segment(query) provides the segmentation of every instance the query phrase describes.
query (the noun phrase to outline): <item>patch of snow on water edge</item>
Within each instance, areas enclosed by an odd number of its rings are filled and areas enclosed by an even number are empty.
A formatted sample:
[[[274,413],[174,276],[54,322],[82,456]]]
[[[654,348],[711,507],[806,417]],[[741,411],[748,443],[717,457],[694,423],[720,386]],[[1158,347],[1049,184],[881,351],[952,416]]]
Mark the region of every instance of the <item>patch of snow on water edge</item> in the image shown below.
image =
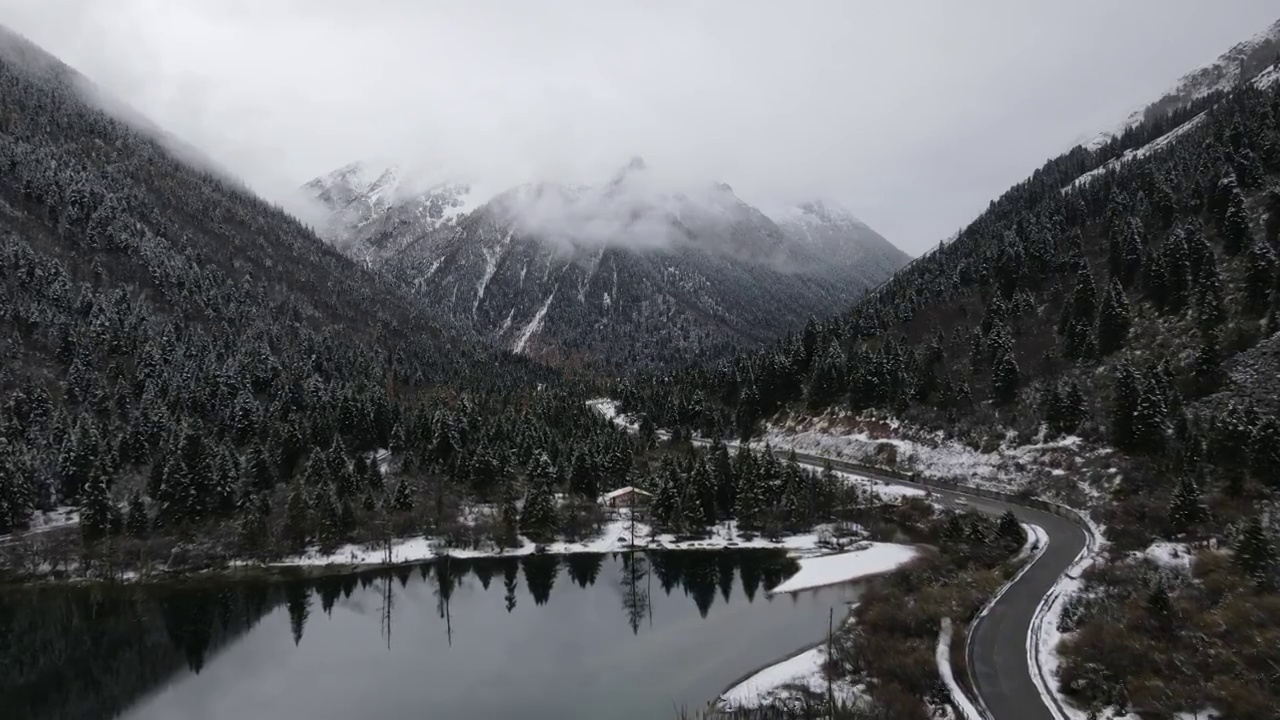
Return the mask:
[[[850,552],[799,559],[800,568],[795,574],[776,587],[767,592],[771,594],[781,594],[845,583],[863,578],[890,572],[904,565],[917,557],[919,553],[914,547],[890,543],[868,542],[861,543]]]

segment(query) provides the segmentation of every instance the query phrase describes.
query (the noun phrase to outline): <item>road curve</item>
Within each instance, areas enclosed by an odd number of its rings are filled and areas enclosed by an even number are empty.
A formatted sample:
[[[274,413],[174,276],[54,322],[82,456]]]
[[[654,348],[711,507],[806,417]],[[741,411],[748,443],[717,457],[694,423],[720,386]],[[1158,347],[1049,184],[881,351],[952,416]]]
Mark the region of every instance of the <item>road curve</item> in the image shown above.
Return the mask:
[[[1017,504],[968,494],[960,490],[910,482],[848,462],[805,453],[797,453],[798,460],[805,465],[818,468],[828,461],[836,469],[867,477],[890,484],[929,489],[936,500],[955,504],[962,499],[966,508],[997,515],[1010,510],[1021,522],[1042,527],[1049,539],[1047,547],[1028,569],[1015,579],[975,623],[970,633],[965,653],[970,675],[981,703],[992,720],[1058,720],[1065,716],[1046,703],[1057,702],[1043,696],[1033,676],[1028,649],[1033,618],[1041,601],[1074,563],[1089,541],[1086,530],[1072,521],[1046,511]]]

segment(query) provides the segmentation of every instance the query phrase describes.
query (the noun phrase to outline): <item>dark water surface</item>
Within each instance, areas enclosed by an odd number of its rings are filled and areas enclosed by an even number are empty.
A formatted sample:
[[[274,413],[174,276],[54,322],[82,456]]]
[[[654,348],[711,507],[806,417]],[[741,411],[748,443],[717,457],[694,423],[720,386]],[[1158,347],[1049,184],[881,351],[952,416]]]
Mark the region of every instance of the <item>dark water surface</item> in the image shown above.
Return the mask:
[[[765,551],[681,552],[623,555],[538,556],[500,560],[444,561],[419,567],[314,580],[208,584],[183,588],[53,589],[0,593],[0,716],[20,718],[249,719],[445,718],[562,720],[566,718],[673,718],[677,707],[698,708],[739,676],[825,636],[831,607],[839,619],[861,590],[854,585],[768,599],[763,590],[780,581],[794,565],[779,554]]]

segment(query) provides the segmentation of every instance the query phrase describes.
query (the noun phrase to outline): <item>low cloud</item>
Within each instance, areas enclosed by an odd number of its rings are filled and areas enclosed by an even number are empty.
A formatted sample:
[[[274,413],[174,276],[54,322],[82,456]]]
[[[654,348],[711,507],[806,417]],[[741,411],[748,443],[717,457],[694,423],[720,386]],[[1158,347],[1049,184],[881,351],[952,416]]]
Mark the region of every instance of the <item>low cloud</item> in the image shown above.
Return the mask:
[[[0,0],[0,21],[35,41],[268,198],[284,204],[300,184],[357,158],[399,162],[498,189],[528,182],[578,183],[605,177],[637,152],[655,167],[693,182],[723,178],[747,201],[765,208],[818,196],[835,198],[891,240],[914,253],[933,246],[1080,134],[1118,122],[1191,69],[1276,20],[1274,0],[1237,0],[1226,6],[1194,0],[1083,0],[1073,3],[1032,3],[1004,0],[855,3],[839,0],[782,3],[753,0],[623,2],[583,0],[531,3],[484,0],[450,3],[320,0]],[[607,223],[591,235],[614,233]]]

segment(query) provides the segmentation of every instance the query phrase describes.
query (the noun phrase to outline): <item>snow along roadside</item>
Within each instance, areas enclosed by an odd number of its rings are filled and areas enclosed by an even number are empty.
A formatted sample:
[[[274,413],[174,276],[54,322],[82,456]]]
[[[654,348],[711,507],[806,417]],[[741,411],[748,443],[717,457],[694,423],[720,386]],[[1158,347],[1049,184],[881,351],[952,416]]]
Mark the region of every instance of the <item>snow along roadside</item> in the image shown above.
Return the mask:
[[[962,715],[964,720],[985,720],[987,715],[979,711],[955,679],[952,670],[950,654],[950,647],[953,631],[951,618],[943,618],[941,625],[935,656],[938,671],[946,686],[954,705]]]
[[[1018,582],[1042,556],[1047,549],[1050,539],[1049,535],[1040,526],[1022,523],[1027,539],[1023,547],[1012,561],[1017,562],[1029,557],[1030,561],[1025,563],[1011,579],[1001,587],[997,593],[987,602],[969,624],[966,632],[965,645],[966,658],[972,657],[972,648],[973,632],[980,621],[1012,586]],[[972,674],[972,667],[969,666],[969,683],[974,692],[976,704],[982,708],[979,718],[990,717],[990,713],[977,690],[976,682]],[[957,698],[957,702],[974,703],[960,688],[963,700]],[[1035,680],[1035,670],[1033,665],[1029,665]],[[1034,625],[1029,630],[1029,638],[1034,629]],[[1053,707],[1047,701],[1046,706]]]
[[[1058,720],[1086,720],[1088,714],[1076,708],[1059,692],[1056,680],[1060,663],[1057,648],[1062,636],[1057,627],[1067,600],[1085,585],[1079,574],[1098,557],[1104,546],[1100,530],[1087,516],[1083,516],[1085,521],[1086,545],[1077,556],[1075,560],[1038,604],[1028,633],[1026,650],[1033,681],[1039,690],[1045,705]]]

